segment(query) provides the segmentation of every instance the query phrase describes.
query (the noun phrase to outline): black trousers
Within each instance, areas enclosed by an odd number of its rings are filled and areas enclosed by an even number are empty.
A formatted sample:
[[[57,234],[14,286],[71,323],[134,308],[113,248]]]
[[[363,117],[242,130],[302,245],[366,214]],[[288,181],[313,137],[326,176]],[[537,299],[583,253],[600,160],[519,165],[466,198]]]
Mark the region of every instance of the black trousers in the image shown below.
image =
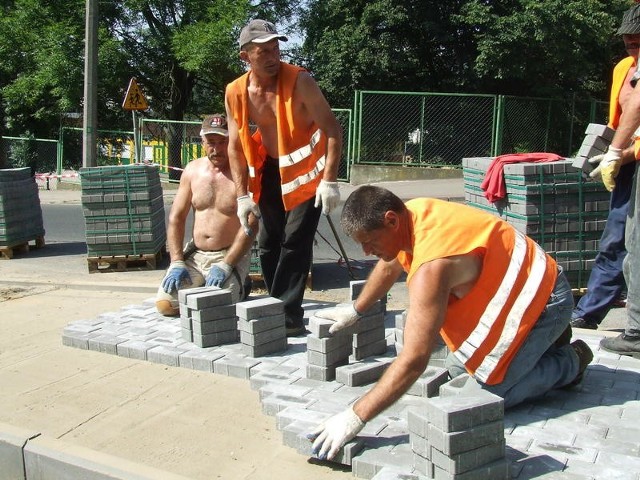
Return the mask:
[[[284,302],[286,324],[287,328],[304,326],[302,302],[312,260],[314,238],[322,209],[314,207],[315,197],[311,198],[286,213],[282,200],[279,169],[277,161],[269,160],[264,165],[261,194],[259,204],[261,215],[258,243],[262,273],[269,295]]]

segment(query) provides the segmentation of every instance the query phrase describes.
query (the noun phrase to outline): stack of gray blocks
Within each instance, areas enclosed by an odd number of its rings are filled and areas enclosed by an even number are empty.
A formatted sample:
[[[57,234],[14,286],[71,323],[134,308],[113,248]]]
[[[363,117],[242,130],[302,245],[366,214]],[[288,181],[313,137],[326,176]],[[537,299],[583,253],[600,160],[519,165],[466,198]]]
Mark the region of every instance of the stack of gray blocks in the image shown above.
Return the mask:
[[[573,161],[572,166],[588,174],[593,168],[588,159],[606,152],[616,131],[605,125],[590,123],[587,127],[582,144],[576,156]]]
[[[163,248],[166,242],[165,214],[162,188],[159,175],[158,167],[142,165],[91,167],[80,169],[82,193],[81,197],[86,229],[86,239],[89,256],[137,255],[142,254],[156,254]]]
[[[504,165],[504,177],[507,197],[493,204],[486,199],[480,186],[494,158],[490,157],[463,158],[463,176],[466,204],[498,216],[513,225],[516,229],[532,238],[561,265],[573,288],[585,287],[598,247],[598,243],[605,226],[609,210],[610,194],[600,182],[586,181],[581,171],[572,166],[572,160],[537,163],[517,163]]]
[[[216,287],[199,287],[195,288],[178,290],[182,339],[191,342],[202,348],[238,342],[238,333],[236,313],[236,305],[232,303],[232,292],[228,289],[220,289]]]
[[[16,246],[44,236],[44,230],[42,213],[37,184],[31,174],[31,168],[0,169],[0,246]]]
[[[287,347],[286,327],[285,320],[284,304],[281,300],[271,297],[262,297],[257,299],[240,302],[236,305],[237,325],[240,332],[241,351],[245,355],[252,357],[260,357],[270,354],[285,351]]]
[[[409,389],[407,393],[413,395],[424,397],[432,397],[438,395],[439,387],[443,384],[448,381],[448,372],[445,366],[446,358],[450,351],[439,334],[431,353],[427,367],[424,372]],[[394,327],[396,353],[399,355],[404,346],[404,329],[408,313],[405,309],[404,311],[395,315],[395,329]]]
[[[335,379],[341,383],[351,386],[363,385],[377,380],[384,372],[390,363],[390,359],[374,359],[366,362],[356,363],[366,358],[387,354],[387,342],[384,321],[386,306],[385,300],[379,300],[353,325],[332,334],[328,332],[334,322],[314,316],[309,319],[309,329],[311,333],[307,337],[307,378],[324,381],[331,381]],[[353,301],[359,294],[364,284],[363,280],[350,283],[350,297]]]
[[[408,412],[408,427],[411,447],[414,454],[413,461],[414,471],[428,478],[459,480],[498,480],[510,478],[509,464],[505,457],[504,416],[504,399],[483,390],[478,386],[470,388],[469,383],[476,383],[470,376],[463,376],[457,385],[452,382],[442,388],[441,396],[428,400],[427,408],[423,410],[413,409]]]

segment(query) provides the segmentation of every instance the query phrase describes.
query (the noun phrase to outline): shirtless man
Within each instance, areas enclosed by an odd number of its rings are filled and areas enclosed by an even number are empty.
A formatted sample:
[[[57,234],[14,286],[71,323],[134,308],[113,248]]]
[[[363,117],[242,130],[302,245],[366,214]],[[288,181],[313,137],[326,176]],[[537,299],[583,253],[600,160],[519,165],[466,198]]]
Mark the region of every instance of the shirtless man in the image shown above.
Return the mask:
[[[286,41],[287,37],[279,34],[272,23],[262,20],[253,20],[242,29],[240,37],[240,57],[251,69],[227,86],[225,98],[229,129],[229,160],[238,198],[238,217],[244,226],[251,213],[261,218],[258,240],[262,273],[269,295],[283,301],[288,337],[305,333],[302,302],[312,258],[313,241],[321,213],[328,215],[339,203],[339,190],[336,180],[342,145],[341,129],[327,102],[315,81],[304,69],[280,61],[279,40]],[[252,131],[252,125],[257,126],[257,131]]]
[[[361,244],[365,254],[380,257],[355,303],[318,311],[315,315],[334,321],[329,332],[334,333],[353,324],[380,298],[385,295],[403,272],[407,272],[410,306],[405,327],[403,349],[376,385],[364,396],[343,412],[330,418],[309,435],[315,453],[322,459],[331,458],[374,417],[401,397],[425,370],[439,331],[451,352],[447,361],[449,372],[452,377],[465,373],[472,375],[483,389],[502,397],[507,408],[556,388],[577,384],[593,355],[586,343],[580,340],[569,343],[571,338],[570,320],[573,301],[570,285],[555,261],[534,242],[500,218],[465,205],[427,198],[412,199],[405,204],[391,192],[380,187],[364,186],[354,191],[345,203],[340,221],[345,233]]]
[[[250,256],[249,252],[258,226],[257,219],[252,215],[246,229],[242,228],[236,213],[236,203],[235,186],[231,177],[227,153],[228,143],[228,130],[225,115],[217,114],[205,118],[200,134],[206,156],[190,162],[184,170],[170,213],[167,234],[167,242],[171,263],[159,288],[156,299],[156,306],[159,313],[169,316],[179,315],[178,290],[182,287],[195,287],[204,285],[231,288],[234,303],[247,295],[245,282],[249,272]],[[191,208],[194,213],[192,239],[183,249],[186,221]]]

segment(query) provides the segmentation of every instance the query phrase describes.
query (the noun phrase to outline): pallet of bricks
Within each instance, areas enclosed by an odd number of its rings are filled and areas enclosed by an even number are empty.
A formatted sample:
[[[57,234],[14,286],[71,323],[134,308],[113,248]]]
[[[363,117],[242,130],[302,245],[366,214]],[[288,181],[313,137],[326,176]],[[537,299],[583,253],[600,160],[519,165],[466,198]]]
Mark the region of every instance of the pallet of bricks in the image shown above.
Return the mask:
[[[573,158],[545,163],[517,163],[504,165],[506,197],[495,203],[488,202],[480,186],[492,161],[493,157],[463,158],[463,178],[466,204],[497,215],[512,224],[516,229],[532,238],[548,253],[554,258],[563,269],[574,291],[580,292],[585,289],[598,247],[598,243],[604,228],[608,214],[610,195],[600,182],[588,180],[582,171],[572,166]]]
[[[4,169],[0,170],[0,259],[12,259],[15,252],[28,252],[31,241],[36,248],[44,246],[44,230],[42,213],[37,184],[31,174],[31,168]]]
[[[140,269],[155,269],[162,258],[166,241],[165,215],[162,188],[157,167],[144,165],[127,165],[81,168],[80,173],[82,189],[82,203],[85,222],[89,273]]]

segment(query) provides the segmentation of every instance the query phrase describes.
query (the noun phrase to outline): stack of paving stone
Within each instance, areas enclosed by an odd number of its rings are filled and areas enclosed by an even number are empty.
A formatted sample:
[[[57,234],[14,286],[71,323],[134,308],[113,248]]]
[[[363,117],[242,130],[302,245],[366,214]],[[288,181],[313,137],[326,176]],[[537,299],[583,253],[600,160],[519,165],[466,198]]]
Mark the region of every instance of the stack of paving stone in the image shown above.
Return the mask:
[[[475,394],[463,394],[433,398],[428,401],[426,411],[413,409],[408,411],[408,427],[411,447],[414,453],[413,462],[414,470],[427,478],[450,479],[468,478],[475,480],[498,480],[510,478],[509,465],[505,457],[504,416],[504,407],[502,398],[479,389]]]
[[[216,287],[198,287],[189,289],[183,289],[178,291],[179,299],[181,330],[182,338],[193,343],[199,347],[203,348],[238,342],[236,307],[232,302],[232,292],[228,289],[220,289]]]
[[[600,182],[585,181],[582,172],[573,167],[571,160],[542,163],[517,163],[504,165],[504,175],[507,197],[495,203],[488,202],[480,186],[494,158],[488,157],[463,159],[463,172],[465,199],[467,204],[496,215],[511,223],[516,229],[532,238],[562,266],[573,288],[585,288],[597,251],[598,243],[608,216],[610,195]]]
[[[45,233],[37,183],[31,175],[31,168],[4,169],[0,170],[0,246],[10,247],[27,243],[32,240],[42,239]]]
[[[240,332],[241,350],[243,354],[252,357],[261,357],[266,355],[283,351],[287,349],[287,343],[284,304],[281,300],[271,297],[263,297],[252,300],[240,302],[236,305],[236,312],[238,319],[237,325]]]
[[[573,167],[581,170],[588,174],[593,168],[588,159],[606,152],[615,134],[614,130],[605,125],[591,123],[587,127],[582,144],[572,164]]]
[[[154,166],[135,165],[94,167],[80,169],[80,174],[82,189],[82,202],[86,227],[86,238],[89,257],[120,255],[158,254],[166,243],[165,214],[158,168]]]
[[[338,367],[344,366],[372,356],[381,355],[387,353],[387,344],[384,320],[386,308],[386,300],[379,300],[353,325],[339,331],[332,335],[328,330],[335,322],[313,316],[309,321],[309,329],[311,333],[307,337],[307,378],[316,380],[329,381],[335,380]],[[351,367],[344,369],[340,377],[343,381],[351,382],[374,381],[382,374],[388,365],[387,360],[381,361],[379,366],[375,361],[360,367]],[[355,300],[362,289],[364,282],[360,281],[350,283],[350,299]]]

